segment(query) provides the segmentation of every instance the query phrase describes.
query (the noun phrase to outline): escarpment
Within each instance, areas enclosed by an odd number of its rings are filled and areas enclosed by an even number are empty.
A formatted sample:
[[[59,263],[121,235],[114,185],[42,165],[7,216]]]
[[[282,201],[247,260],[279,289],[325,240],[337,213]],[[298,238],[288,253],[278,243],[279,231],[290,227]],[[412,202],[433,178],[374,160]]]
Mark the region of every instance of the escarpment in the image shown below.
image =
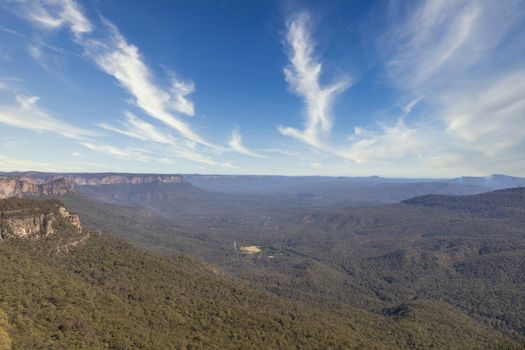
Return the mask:
[[[71,236],[77,236],[82,234],[83,229],[79,219],[78,215],[71,213],[57,200],[43,200],[39,201],[35,200],[16,198],[0,199],[0,241],[13,238],[24,239],[36,239],[61,233]]]
[[[180,184],[184,183],[184,178],[180,175],[135,174],[100,173],[98,174],[67,174],[39,173],[29,172],[27,173],[3,173],[6,175],[0,177],[0,199],[12,197],[39,196],[60,196],[69,194],[75,192],[75,186],[116,185],[159,184]]]
[[[69,184],[65,178],[58,178],[45,183],[40,183],[38,180],[26,177],[0,177],[0,199],[12,197],[21,197],[25,195],[39,196],[60,195],[68,194],[73,192],[73,188],[70,183]]]

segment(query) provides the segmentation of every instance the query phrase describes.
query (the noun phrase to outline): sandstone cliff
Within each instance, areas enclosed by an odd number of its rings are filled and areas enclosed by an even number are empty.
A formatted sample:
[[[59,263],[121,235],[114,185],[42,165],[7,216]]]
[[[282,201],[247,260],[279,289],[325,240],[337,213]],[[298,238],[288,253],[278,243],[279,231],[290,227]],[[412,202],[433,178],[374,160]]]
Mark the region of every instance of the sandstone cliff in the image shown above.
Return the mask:
[[[172,174],[140,174],[118,173],[52,173],[30,172],[14,172],[12,173],[0,173],[0,177],[8,177],[22,179],[35,183],[40,184],[48,183],[55,180],[63,179],[68,183],[74,185],[93,185],[116,184],[140,184],[157,182],[158,183],[183,183],[184,179],[182,175]]]
[[[53,235],[60,231],[78,234],[82,233],[82,227],[79,219],[76,214],[69,213],[65,207],[59,202],[54,200],[38,201],[26,199],[12,198],[0,200],[0,241],[12,238],[20,238],[24,239],[33,238],[38,238]]]
[[[78,175],[67,174],[65,175],[61,175],[65,180],[74,185],[96,185],[119,184],[135,184],[158,183],[183,183],[185,179],[180,175],[162,175],[118,174],[100,174]]]
[[[50,195],[64,195],[73,192],[73,187],[63,178],[58,178],[46,183],[40,183],[37,181],[27,177],[0,177],[0,199],[12,197],[21,197],[25,195],[41,196]]]

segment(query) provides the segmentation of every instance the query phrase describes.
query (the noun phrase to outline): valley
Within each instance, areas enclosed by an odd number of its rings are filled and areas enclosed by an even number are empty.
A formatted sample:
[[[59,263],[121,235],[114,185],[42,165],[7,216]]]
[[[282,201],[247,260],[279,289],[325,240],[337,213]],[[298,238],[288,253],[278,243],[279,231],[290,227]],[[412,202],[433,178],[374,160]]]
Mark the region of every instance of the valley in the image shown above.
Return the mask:
[[[90,236],[77,246],[68,245],[66,226],[43,239],[6,239],[0,245],[4,257],[3,266],[10,266],[2,277],[4,292],[0,307],[6,314],[13,345],[38,348],[36,343],[79,346],[83,334],[98,334],[90,340],[93,348],[109,343],[114,348],[161,347],[168,342],[183,348],[191,343],[194,348],[217,347],[226,340],[236,348],[257,348],[261,346],[287,348],[380,349],[445,347],[519,349],[525,342],[525,188],[514,188],[461,196],[448,194],[452,187],[416,182],[416,191],[433,187],[438,194],[423,195],[392,203],[389,194],[380,205],[375,199],[364,204],[350,200],[358,191],[380,191],[391,184],[363,185],[337,184],[341,198],[346,200],[308,197],[285,191],[254,192],[214,191],[196,186],[187,181],[167,183],[157,180],[149,182],[75,185],[70,193],[47,196],[59,201],[41,205],[62,205],[79,217],[74,223]],[[20,283],[9,271],[25,269],[34,258],[39,267],[24,281],[38,284],[44,299],[56,294],[59,284],[70,290],[52,305],[53,320],[39,326],[40,333],[22,331],[38,315],[25,309],[11,288]],[[8,219],[6,208],[37,206],[43,196],[37,192],[28,199],[11,198],[3,202],[3,218]],[[130,339],[114,338],[111,332],[128,328],[148,330],[149,334],[132,331]],[[79,303],[74,312],[69,304],[81,289],[92,307]],[[236,322],[250,322],[258,331],[254,334],[240,332]],[[152,319],[146,317],[118,319],[122,313],[114,307],[136,314],[151,315]],[[395,184],[409,195],[414,191],[413,183]],[[325,181],[318,187],[311,185],[310,192],[324,191]],[[113,315],[97,314],[102,304]],[[281,326],[268,328],[270,320],[279,320]],[[160,299],[159,290],[169,294],[171,299]],[[39,279],[39,275],[55,276],[48,282]],[[37,309],[45,304],[33,299],[38,304],[25,304]],[[172,330],[168,338],[154,334]],[[10,316],[23,313],[25,320]],[[137,322],[149,322],[149,326],[139,326]],[[452,191],[472,191],[467,187]],[[190,304],[198,309],[189,312]]]

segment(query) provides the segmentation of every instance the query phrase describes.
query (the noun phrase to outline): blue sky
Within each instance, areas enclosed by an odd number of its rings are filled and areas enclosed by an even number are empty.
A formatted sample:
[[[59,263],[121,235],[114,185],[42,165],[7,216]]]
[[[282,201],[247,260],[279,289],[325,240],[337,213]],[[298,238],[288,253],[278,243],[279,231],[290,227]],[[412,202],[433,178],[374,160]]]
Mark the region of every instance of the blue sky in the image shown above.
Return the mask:
[[[23,170],[56,171],[194,173],[435,177],[500,173],[525,176],[525,1],[472,1],[148,1],[0,0],[0,171]]]

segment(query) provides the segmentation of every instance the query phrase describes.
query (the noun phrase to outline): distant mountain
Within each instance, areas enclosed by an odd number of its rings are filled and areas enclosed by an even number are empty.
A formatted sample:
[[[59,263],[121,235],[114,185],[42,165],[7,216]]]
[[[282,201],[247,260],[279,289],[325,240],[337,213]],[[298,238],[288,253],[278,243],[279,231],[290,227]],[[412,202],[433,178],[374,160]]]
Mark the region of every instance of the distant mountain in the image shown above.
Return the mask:
[[[525,187],[518,187],[509,189],[499,190],[491,192],[467,196],[428,195],[416,197],[411,199],[404,200],[403,203],[434,208],[442,208],[459,212],[488,216],[498,216],[509,215],[522,216],[525,220]]]
[[[224,192],[265,194],[278,193],[310,193],[317,194],[328,191],[331,195],[336,194],[340,195],[347,191],[353,191],[357,188],[381,188],[386,191],[393,188],[404,188],[414,196],[419,193],[413,189],[425,186],[432,193],[464,194],[477,193],[512,187],[525,186],[525,178],[514,177],[503,175],[492,175],[485,177],[464,177],[451,179],[407,178],[386,178],[377,176],[363,177],[294,176],[244,176],[222,175],[184,175],[188,182],[207,190]],[[398,196],[397,200],[409,198],[410,193],[402,198]],[[370,202],[375,200],[364,200]],[[438,192],[444,190],[446,192]]]
[[[461,184],[465,184],[479,186],[494,190],[495,189],[499,189],[525,186],[525,178],[502,175],[498,174],[488,176],[484,177],[463,177],[455,179],[450,180],[450,182]]]

